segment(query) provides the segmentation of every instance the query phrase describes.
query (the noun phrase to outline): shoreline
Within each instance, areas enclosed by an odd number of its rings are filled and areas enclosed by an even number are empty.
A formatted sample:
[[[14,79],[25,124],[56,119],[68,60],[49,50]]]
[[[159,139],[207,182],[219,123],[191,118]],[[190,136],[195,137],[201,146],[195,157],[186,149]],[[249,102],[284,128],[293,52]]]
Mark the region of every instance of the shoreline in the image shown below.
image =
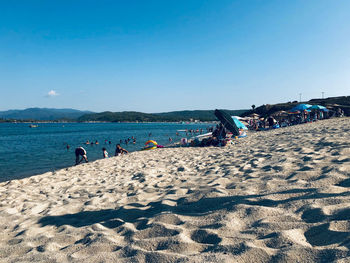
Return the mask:
[[[133,124],[163,124],[161,123],[168,124],[202,124],[217,123],[219,122],[215,120],[211,121],[195,121],[197,122],[191,121],[164,121],[144,122],[138,122],[120,121],[116,122],[106,121],[84,121],[80,122],[76,121],[36,121],[38,120],[32,121],[14,121],[6,120],[4,121],[0,121],[0,123],[13,123],[20,124],[18,123],[30,124],[37,123],[41,124],[46,123],[62,124],[69,123],[80,123],[78,124],[85,123],[114,123]]]
[[[39,128],[29,128],[27,124],[0,124],[1,133],[0,138],[1,143],[0,156],[0,180],[2,181],[17,178],[23,178],[28,176],[56,170],[62,168],[69,167],[75,164],[75,160],[74,149],[79,146],[85,147],[87,139],[92,142],[99,141],[99,145],[93,145],[94,147],[87,146],[88,157],[91,161],[102,158],[101,151],[102,147],[106,147],[109,153],[114,154],[115,144],[123,140],[122,144],[124,148],[130,151],[140,150],[149,138],[156,138],[157,142],[163,145],[168,145],[170,135],[174,141],[180,140],[181,136],[185,136],[184,132],[175,135],[177,130],[186,129],[202,128],[205,130],[210,124],[159,124],[112,124],[107,123],[99,124],[37,124]],[[126,144],[125,139],[133,136],[138,139],[136,143],[130,142]],[[150,132],[152,132],[152,137],[148,137]],[[69,149],[65,146],[69,145]]]
[[[350,118],[326,120],[264,132],[250,133],[248,137],[237,140],[234,145],[224,147],[170,148],[134,152],[128,155],[104,159],[22,179],[0,183],[0,205],[2,209],[0,227],[0,259],[5,262],[20,261],[97,262],[189,262],[271,262],[310,262],[326,260],[345,262],[350,255],[350,160]]]

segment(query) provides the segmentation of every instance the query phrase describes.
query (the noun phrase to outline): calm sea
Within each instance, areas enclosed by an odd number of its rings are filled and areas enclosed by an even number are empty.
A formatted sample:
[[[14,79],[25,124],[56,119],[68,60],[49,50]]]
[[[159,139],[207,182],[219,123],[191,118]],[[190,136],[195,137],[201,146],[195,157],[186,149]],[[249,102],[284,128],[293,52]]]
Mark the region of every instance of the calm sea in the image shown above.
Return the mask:
[[[174,143],[187,136],[183,130],[188,129],[202,129],[204,133],[211,124],[186,124],[164,123],[84,123],[50,123],[40,124],[35,128],[30,128],[28,124],[24,123],[0,123],[0,181],[4,181],[8,180],[21,178],[74,165],[75,163],[75,156],[74,151],[76,147],[82,146],[87,150],[87,154],[90,162],[102,158],[102,148],[106,147],[110,156],[114,156],[115,145],[122,140],[122,147],[130,151],[140,150],[146,141],[150,139],[156,140],[159,144],[168,145],[170,136]],[[131,142],[125,145],[125,139],[133,137],[132,136],[136,138],[136,145]],[[84,145],[87,140],[95,142],[97,140],[100,145]],[[65,148],[68,143],[70,145],[70,149]],[[178,130],[180,135],[175,135]],[[187,137],[191,136],[189,133]]]

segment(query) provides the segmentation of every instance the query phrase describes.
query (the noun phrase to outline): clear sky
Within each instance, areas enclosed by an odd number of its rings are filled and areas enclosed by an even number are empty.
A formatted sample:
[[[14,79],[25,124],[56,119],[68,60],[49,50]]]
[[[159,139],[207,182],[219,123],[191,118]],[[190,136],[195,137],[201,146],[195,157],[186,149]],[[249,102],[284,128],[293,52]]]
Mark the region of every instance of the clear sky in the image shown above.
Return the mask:
[[[131,110],[147,112],[222,108],[231,109],[249,108],[253,104],[257,105],[298,100],[301,92],[303,100],[325,96],[350,95],[350,1],[346,0],[268,0],[231,1],[221,0],[204,1],[200,0],[146,1],[88,1],[0,0],[0,110],[40,107],[69,108],[97,111],[120,111]]]

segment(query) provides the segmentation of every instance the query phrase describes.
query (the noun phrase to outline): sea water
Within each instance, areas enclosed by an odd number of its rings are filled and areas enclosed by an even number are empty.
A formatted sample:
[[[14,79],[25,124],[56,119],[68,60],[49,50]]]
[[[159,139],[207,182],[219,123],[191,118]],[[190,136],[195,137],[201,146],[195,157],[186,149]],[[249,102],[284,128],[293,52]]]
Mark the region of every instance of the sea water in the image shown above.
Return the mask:
[[[189,123],[185,124],[175,123],[39,123],[38,127],[30,128],[28,123],[0,123],[0,182],[8,180],[17,179],[58,169],[71,166],[75,164],[75,155],[74,151],[76,147],[81,146],[86,149],[89,161],[93,161],[102,158],[102,148],[105,147],[110,156],[114,156],[115,145],[122,140],[121,146],[131,152],[142,148],[147,140],[151,139],[162,145],[169,145],[169,136],[176,143],[182,138],[193,136],[189,132],[186,137],[185,129],[203,129],[204,134],[207,128],[214,124],[196,123]],[[135,145],[131,139],[127,145],[124,140],[133,137],[137,138]],[[99,141],[98,145],[94,144],[88,145],[84,143],[88,140],[91,142]],[[67,150],[67,144],[71,147]],[[179,135],[175,135],[178,131]]]

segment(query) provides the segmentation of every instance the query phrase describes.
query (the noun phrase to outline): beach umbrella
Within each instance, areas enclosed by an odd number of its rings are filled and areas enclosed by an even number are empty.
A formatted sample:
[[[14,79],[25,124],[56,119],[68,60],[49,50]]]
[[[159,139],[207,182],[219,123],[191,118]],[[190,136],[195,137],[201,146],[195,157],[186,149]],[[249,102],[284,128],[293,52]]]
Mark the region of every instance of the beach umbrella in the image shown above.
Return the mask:
[[[231,132],[232,132],[233,136],[239,136],[239,128],[238,128],[233,120],[229,114],[222,110],[220,110],[216,109],[214,112],[215,116],[218,118],[225,128]]]
[[[289,114],[285,111],[282,110],[280,111],[275,112],[271,115],[274,116],[286,116]]]
[[[312,106],[313,105],[305,104],[299,104],[297,105],[291,109],[290,108],[289,112],[293,112],[306,110]]]
[[[239,121],[244,120],[244,118],[239,116],[232,116],[230,117],[235,118],[239,120]]]
[[[300,114],[302,112],[298,111],[289,111],[288,114]]]
[[[232,116],[232,118],[234,122],[238,128],[239,129],[248,130],[248,129],[241,121],[236,118],[237,117]]]
[[[326,107],[319,105],[313,105],[308,109],[317,110],[322,110],[326,109]]]
[[[258,119],[260,115],[256,113],[252,113],[254,114],[251,114],[248,116],[254,119]]]

